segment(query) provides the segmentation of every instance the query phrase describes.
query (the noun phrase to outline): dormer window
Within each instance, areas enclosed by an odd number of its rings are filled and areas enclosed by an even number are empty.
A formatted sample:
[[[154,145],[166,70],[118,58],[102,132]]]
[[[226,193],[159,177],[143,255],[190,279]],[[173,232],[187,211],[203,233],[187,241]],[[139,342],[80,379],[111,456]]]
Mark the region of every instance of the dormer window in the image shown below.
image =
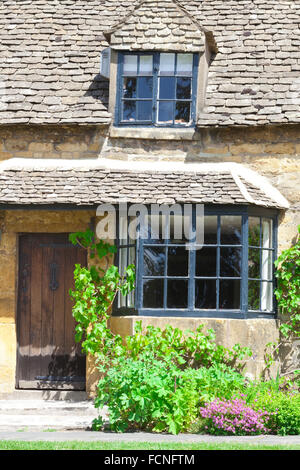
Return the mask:
[[[123,126],[135,126],[180,127],[191,127],[195,124],[198,54],[188,53],[159,52],[153,53],[149,52],[119,52],[116,118],[116,125]]]

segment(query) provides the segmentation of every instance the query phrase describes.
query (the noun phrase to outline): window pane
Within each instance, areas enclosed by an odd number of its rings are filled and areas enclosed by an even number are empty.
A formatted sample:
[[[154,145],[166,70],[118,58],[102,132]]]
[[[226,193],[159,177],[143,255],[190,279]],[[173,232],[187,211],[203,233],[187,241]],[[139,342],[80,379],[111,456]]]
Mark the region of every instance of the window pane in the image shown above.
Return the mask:
[[[199,280],[199,279],[195,281],[195,308],[204,309],[216,309],[216,280]]]
[[[264,311],[272,311],[273,309],[273,284],[270,282],[262,282],[261,285],[261,310]]]
[[[163,279],[156,279],[154,280],[144,280],[143,287],[143,308],[163,308],[163,293],[164,283]]]
[[[249,217],[248,220],[248,233],[249,231],[248,240],[249,246],[260,246],[260,218],[258,217]]]
[[[241,244],[241,230],[242,216],[221,216],[221,244]]]
[[[204,243],[207,244],[216,244],[217,242],[217,216],[205,216],[204,219]]]
[[[136,96],[136,88],[137,82],[136,78],[124,78],[123,87],[123,94],[124,98],[135,98]]]
[[[173,246],[173,247],[168,248],[168,268],[167,272],[168,276],[188,276],[189,255],[189,251],[184,248],[186,247],[177,247]]]
[[[123,71],[124,75],[136,75],[137,73],[137,55],[124,55],[124,60]]]
[[[169,219],[170,227],[170,238],[169,242],[173,244],[185,244],[194,241],[195,237],[192,230],[192,214],[177,215],[177,214],[173,215],[171,214]]]
[[[163,102],[159,102],[158,111],[158,122],[164,123],[168,123],[172,124],[173,122],[173,102],[167,101]]]
[[[262,250],[261,255],[262,268],[261,271],[261,278],[264,280],[272,280],[273,276],[273,255],[272,251],[266,250]]]
[[[176,104],[175,117],[175,124],[179,124],[188,123],[190,122],[191,115],[190,114],[190,102],[177,102]]]
[[[175,72],[175,54],[173,53],[161,53],[160,56],[160,74],[163,75],[173,75]]]
[[[217,252],[217,248],[204,247],[196,251],[196,276],[211,277],[216,277],[216,268]]]
[[[142,238],[146,239],[154,243],[164,243],[166,238],[168,237],[166,222],[167,220],[166,216],[161,214],[157,215],[152,214],[146,217],[145,224],[146,225],[144,229],[141,233]]]
[[[240,280],[220,280],[220,295],[219,300],[220,304],[219,308],[224,309],[240,309]]]
[[[249,247],[248,264],[248,277],[251,278],[260,279],[260,249],[250,248]]]
[[[258,281],[254,281],[250,280],[248,283],[248,310],[259,310],[260,308],[260,282]]]
[[[152,98],[153,94],[153,78],[151,77],[139,77],[138,80],[138,97],[141,98]]]
[[[152,101],[138,101],[137,104],[137,120],[140,121],[151,121],[152,119]]]
[[[121,216],[119,220],[119,245],[126,245],[128,241],[128,218],[123,216]]]
[[[134,101],[124,101],[123,104],[123,120],[128,121],[135,121],[136,119],[136,102]]]
[[[187,308],[188,302],[188,281],[182,280],[168,280],[167,299],[167,308]]]
[[[193,54],[178,54],[177,57],[177,74],[184,75],[192,75],[193,65]]]
[[[162,99],[174,99],[175,97],[175,78],[173,77],[161,77],[159,80],[159,98]]]
[[[128,265],[132,264],[136,264],[136,251],[135,246],[131,247],[125,247],[119,249],[119,271],[121,275],[123,275]],[[123,296],[119,291],[118,298],[118,307],[134,307],[134,291],[132,291],[127,296]]]
[[[220,248],[220,277],[241,277],[241,249],[237,248]]]
[[[139,74],[144,75],[152,75],[153,71],[153,59],[152,55],[141,55],[140,57],[140,61]]]
[[[266,218],[262,219],[262,247],[265,248],[272,248],[272,220],[270,219],[264,219]]]
[[[187,78],[178,78],[177,81],[176,98],[179,99],[191,99],[191,79]]]
[[[144,276],[164,276],[165,256],[165,249],[158,247],[144,247]]]

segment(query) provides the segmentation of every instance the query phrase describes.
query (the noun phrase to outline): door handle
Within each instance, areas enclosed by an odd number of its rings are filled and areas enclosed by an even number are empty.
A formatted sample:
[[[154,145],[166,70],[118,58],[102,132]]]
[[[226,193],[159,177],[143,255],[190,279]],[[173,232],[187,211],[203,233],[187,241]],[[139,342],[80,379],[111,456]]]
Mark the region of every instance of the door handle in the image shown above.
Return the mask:
[[[58,289],[59,285],[58,278],[58,264],[54,262],[50,264],[50,290],[54,291]]]
[[[27,278],[29,274],[29,264],[25,264],[22,270],[22,278],[21,287],[24,292],[28,291],[27,290]]]

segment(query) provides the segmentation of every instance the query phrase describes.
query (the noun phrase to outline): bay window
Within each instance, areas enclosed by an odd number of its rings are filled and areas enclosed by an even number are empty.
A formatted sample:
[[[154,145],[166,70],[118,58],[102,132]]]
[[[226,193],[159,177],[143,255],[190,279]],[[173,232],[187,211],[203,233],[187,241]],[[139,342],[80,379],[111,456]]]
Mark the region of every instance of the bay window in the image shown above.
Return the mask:
[[[148,215],[139,227],[139,234],[136,240],[132,240],[126,233],[126,221],[119,224],[118,259],[121,272],[129,262],[134,262],[137,268],[136,289],[127,299],[119,300],[118,307],[128,307],[128,313],[156,316],[196,316],[243,318],[262,316],[267,317],[274,316],[275,308],[273,296],[274,282],[274,264],[276,253],[276,225],[277,215],[276,211],[247,207],[208,207],[204,210],[203,227],[196,227],[195,209],[190,218],[191,232],[203,229],[203,243],[198,244],[196,239],[179,238],[175,232],[176,218],[180,216],[171,214]],[[117,307],[114,314],[118,314]],[[186,225],[187,221],[181,221]]]

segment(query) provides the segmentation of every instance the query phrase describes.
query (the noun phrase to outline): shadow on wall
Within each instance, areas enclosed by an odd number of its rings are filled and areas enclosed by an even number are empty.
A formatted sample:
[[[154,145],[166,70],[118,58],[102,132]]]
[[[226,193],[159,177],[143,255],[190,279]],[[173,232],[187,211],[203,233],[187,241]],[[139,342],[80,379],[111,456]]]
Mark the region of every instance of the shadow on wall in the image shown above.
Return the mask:
[[[108,107],[109,91],[109,81],[103,77],[99,74],[97,74],[92,80],[89,87],[85,93],[84,96],[93,98],[96,100],[101,100],[102,104],[106,107]]]

